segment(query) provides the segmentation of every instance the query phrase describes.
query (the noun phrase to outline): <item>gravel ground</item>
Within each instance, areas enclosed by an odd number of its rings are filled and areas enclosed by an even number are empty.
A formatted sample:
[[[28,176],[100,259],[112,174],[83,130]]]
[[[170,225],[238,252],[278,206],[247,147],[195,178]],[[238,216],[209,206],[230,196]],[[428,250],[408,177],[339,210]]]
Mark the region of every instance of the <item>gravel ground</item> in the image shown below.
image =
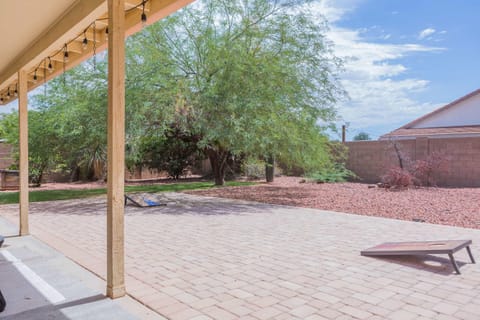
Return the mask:
[[[480,188],[419,188],[397,191],[392,191],[379,188],[368,188],[368,184],[353,183],[318,184],[314,183],[299,183],[303,178],[293,177],[280,177],[270,184],[263,183],[258,185],[245,187],[229,187],[207,190],[189,191],[185,193],[209,196],[255,201],[267,203],[313,208],[342,212],[406,220],[420,219],[430,223],[480,229]]]

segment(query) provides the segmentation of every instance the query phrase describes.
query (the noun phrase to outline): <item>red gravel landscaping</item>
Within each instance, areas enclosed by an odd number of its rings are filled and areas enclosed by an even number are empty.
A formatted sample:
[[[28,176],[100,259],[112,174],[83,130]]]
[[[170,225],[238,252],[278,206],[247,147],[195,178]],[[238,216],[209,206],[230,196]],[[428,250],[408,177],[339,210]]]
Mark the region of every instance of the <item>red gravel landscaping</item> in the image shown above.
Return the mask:
[[[254,186],[238,187],[229,187],[186,192],[192,194],[228,198],[255,201],[268,203],[320,209],[365,215],[407,220],[421,219],[429,223],[441,224],[480,229],[480,188],[415,188],[398,191],[392,191],[380,188],[368,188],[368,184],[354,183],[334,183],[330,184],[300,183],[303,178],[293,177],[280,177],[270,184],[262,183]]]

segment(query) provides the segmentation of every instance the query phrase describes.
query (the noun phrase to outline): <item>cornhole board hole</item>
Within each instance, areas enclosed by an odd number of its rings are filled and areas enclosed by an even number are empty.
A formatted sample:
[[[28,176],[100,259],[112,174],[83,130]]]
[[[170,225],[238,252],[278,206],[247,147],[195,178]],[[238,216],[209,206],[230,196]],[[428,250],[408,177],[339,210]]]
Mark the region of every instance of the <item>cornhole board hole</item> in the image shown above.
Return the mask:
[[[448,254],[451,263],[457,274],[461,274],[453,254],[465,247],[472,263],[476,263],[470,250],[471,240],[443,240],[439,241],[430,241],[408,242],[393,242],[383,243],[374,247],[361,251],[361,256],[385,256],[408,255],[446,254]]]
[[[135,205],[135,206],[144,208],[145,207],[152,207],[165,206],[168,204],[162,202],[160,198],[157,194],[151,193],[134,193],[132,194],[125,194],[125,206],[127,205],[128,201],[129,201]]]

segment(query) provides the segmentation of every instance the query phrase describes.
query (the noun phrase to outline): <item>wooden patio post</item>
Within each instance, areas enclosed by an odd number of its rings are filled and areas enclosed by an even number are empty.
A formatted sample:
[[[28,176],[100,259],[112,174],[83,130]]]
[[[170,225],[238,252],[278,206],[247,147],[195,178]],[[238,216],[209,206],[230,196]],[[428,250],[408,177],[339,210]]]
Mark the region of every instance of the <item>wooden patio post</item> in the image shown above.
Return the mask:
[[[28,215],[29,207],[29,181],[28,146],[28,99],[27,95],[28,91],[27,84],[27,73],[23,70],[18,71],[18,97],[19,119],[19,167],[20,171],[19,178],[20,195],[19,200],[20,213],[19,222],[19,236],[29,235]]]
[[[125,32],[125,23],[124,0],[108,0],[108,26],[109,30],[108,51],[108,177],[107,220],[107,295],[111,298],[117,298],[125,295],[124,258],[124,203],[125,135],[125,46],[124,42]]]

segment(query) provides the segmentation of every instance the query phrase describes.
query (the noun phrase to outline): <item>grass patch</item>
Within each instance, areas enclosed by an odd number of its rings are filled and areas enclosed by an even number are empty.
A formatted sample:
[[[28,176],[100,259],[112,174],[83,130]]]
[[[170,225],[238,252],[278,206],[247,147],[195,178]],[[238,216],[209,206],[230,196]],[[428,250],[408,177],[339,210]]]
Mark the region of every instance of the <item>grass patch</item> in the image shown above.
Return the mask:
[[[30,191],[29,196],[30,202],[36,202],[62,200],[85,198],[95,196],[107,194],[107,188],[98,188],[96,189],[62,190],[54,190]],[[125,193],[138,192],[175,192],[187,190],[206,189],[217,187],[211,182],[190,182],[188,183],[180,183],[156,185],[125,186]],[[0,204],[13,204],[19,202],[19,192],[6,192],[4,193],[0,193]],[[234,181],[230,182],[226,182],[226,186],[245,186],[252,185],[255,183],[249,182],[239,182]]]

